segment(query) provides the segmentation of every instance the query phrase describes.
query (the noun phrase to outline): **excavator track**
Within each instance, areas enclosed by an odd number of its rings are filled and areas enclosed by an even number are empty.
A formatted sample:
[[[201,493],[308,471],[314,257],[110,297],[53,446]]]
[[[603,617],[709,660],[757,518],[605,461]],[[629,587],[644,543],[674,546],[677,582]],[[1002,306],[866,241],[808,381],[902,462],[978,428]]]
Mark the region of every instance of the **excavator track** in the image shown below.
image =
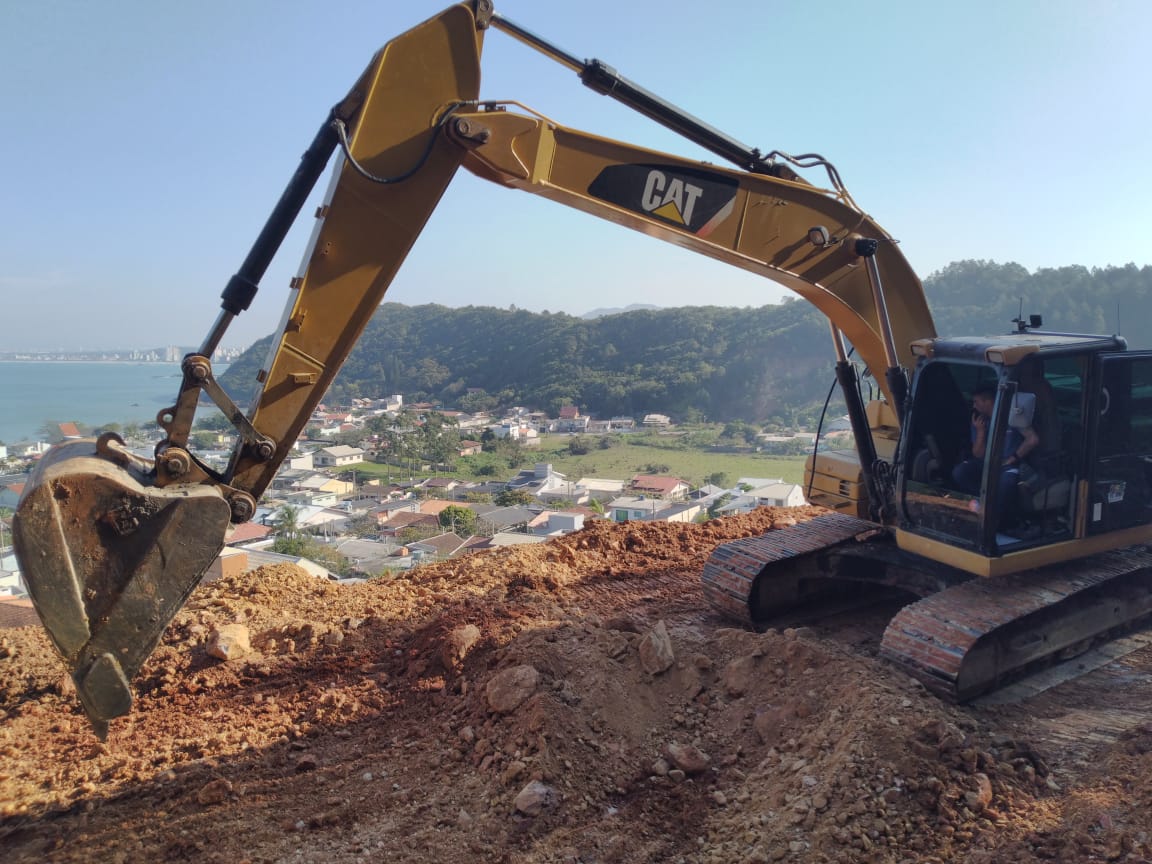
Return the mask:
[[[868,521],[832,512],[795,525],[718,546],[704,567],[702,578],[705,597],[715,610],[750,627],[764,627],[802,607],[812,610],[832,609],[853,583],[873,593],[889,587],[904,591],[910,600],[890,621],[881,640],[880,655],[940,695],[964,703],[1127,631],[1152,617],[1152,547],[1136,546],[1006,576],[979,578],[896,548],[887,532]]]
[[[1152,549],[1142,546],[1104,553],[1019,574],[967,581],[904,607],[888,625],[881,644],[881,654],[939,694],[963,703],[989,692],[1041,666],[1088,649],[1094,642],[1114,637],[1152,615]]]
[[[801,577],[820,570],[819,556],[832,548],[876,535],[878,530],[875,524],[849,515],[833,512],[759,536],[729,542],[718,546],[706,563],[702,575],[703,591],[708,602],[721,614],[753,627],[762,619],[760,598],[767,586],[781,596],[772,605],[782,611],[801,603]],[[771,568],[771,580],[763,578]]]

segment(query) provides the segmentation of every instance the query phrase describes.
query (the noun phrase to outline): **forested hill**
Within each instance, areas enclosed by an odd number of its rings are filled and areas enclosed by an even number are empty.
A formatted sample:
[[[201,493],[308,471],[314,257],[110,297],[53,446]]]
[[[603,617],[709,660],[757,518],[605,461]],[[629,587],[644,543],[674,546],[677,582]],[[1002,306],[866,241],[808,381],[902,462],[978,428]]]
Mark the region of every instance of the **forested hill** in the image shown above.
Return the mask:
[[[380,307],[333,386],[332,400],[400,393],[409,401],[427,400],[464,411],[523,405],[555,414],[567,403],[595,416],[667,414],[680,421],[694,419],[794,422],[819,410],[831,383],[833,360],[827,321],[802,299],[756,308],[701,306],[635,311],[591,319],[568,315],[486,307],[407,306],[388,302]],[[1111,333],[1119,328],[1132,347],[1152,347],[1152,267],[1062,268],[1030,272],[1019,265],[964,260],[928,277],[924,286],[941,335],[1006,333],[1019,312],[1043,314],[1045,329]],[[223,384],[243,402],[269,347],[265,338],[227,369]]]

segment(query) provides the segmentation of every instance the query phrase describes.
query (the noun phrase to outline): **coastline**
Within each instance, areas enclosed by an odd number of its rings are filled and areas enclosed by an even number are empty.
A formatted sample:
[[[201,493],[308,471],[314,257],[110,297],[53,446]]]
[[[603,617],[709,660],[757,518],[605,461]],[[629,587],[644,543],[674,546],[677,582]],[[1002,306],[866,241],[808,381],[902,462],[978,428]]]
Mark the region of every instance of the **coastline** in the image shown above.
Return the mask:
[[[144,360],[6,360],[0,360],[0,440],[12,449],[45,440],[44,429],[48,423],[76,422],[89,430],[116,424],[122,426],[152,424],[159,412],[171,406],[178,395],[182,375],[179,362]],[[230,364],[220,363],[215,368],[222,371]]]

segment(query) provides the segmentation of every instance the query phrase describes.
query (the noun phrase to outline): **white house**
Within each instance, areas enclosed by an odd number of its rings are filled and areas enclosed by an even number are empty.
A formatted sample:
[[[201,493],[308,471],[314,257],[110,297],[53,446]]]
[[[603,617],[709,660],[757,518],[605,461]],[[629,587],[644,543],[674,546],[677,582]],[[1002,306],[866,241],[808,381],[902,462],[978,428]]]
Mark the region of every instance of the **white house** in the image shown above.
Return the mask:
[[[577,488],[586,492],[589,498],[595,498],[599,500],[607,500],[619,496],[623,491],[626,481],[610,479],[585,477],[577,481]]]
[[[719,509],[720,513],[729,514],[750,512],[758,507],[792,507],[803,506],[807,503],[801,486],[778,481],[739,494],[728,503]]]
[[[488,427],[496,438],[510,438],[524,445],[532,446],[539,443],[539,434],[536,428],[524,422],[509,421],[500,424],[492,425]]]
[[[624,496],[612,500],[606,507],[606,514],[612,521],[621,522],[645,520],[649,519],[658,511],[667,506],[666,502],[656,499],[645,497],[638,497]]]
[[[305,453],[299,453],[296,455],[290,455],[285,464],[288,469],[305,470],[310,471],[314,469],[313,451]]]
[[[578,531],[584,527],[584,514],[567,512],[547,511],[539,516],[532,526],[533,534],[549,536],[557,536]]]
[[[620,497],[607,504],[606,515],[615,522],[640,521],[693,522],[705,509],[697,502],[672,502],[644,497]]]
[[[344,445],[338,445],[317,450],[313,455],[314,465],[319,468],[338,468],[363,463],[364,452],[361,448]]]
[[[755,496],[761,506],[782,507],[793,507],[804,506],[807,502],[803,493],[803,489],[800,485],[780,482],[753,490],[749,494]]]
[[[9,548],[8,552],[0,551],[0,596],[23,596],[27,594],[27,589],[23,583],[18,563],[13,552]]]

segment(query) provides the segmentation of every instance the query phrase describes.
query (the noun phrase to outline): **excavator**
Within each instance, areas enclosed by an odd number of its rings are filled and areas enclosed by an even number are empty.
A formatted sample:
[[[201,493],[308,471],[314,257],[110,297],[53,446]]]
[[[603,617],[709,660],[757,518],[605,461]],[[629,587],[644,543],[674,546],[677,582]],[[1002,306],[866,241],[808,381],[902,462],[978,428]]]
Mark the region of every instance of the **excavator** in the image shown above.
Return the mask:
[[[1130,351],[1121,337],[1050,332],[1032,315],[1003,336],[938,337],[920,282],[892,237],[856,204],[828,159],[750,148],[629,80],[599,60],[583,61],[495,12],[489,0],[466,0],[387,42],[343,98],[328,112],[247,256],[223,289],[220,312],[199,349],[185,357],[175,403],[157,416],[162,437],[149,458],[133,453],[116,434],[63,442],[43,456],[25,487],[13,521],[16,552],[40,618],[75,683],[79,701],[98,735],[133,706],[132,680],[224,544],[231,526],[246,522],[328,388],[458,169],[511,189],[533,193],[773,280],[809,301],[828,319],[837,377],[851,424],[855,449],[816,451],[807,463],[810,498],[828,510],[805,523],[718,546],[702,573],[702,594],[722,614],[758,628],[791,608],[896,589],[909,599],[887,626],[880,653],[948,698],[970,700],[1025,670],[1137,625],[1152,607],[1152,354]],[[481,52],[488,30],[498,30],[574,71],[585,85],[634,109],[715,155],[731,167],[660,153],[565,127],[521,104],[480,99]],[[251,406],[242,411],[214,375],[211,359],[230,323],[250,305],[269,264],[331,161],[331,179]],[[1032,428],[1041,445],[1022,458],[976,460],[979,487],[958,488],[954,474],[971,452],[969,401],[977,392],[990,393],[986,452],[998,454],[1019,428]],[[211,469],[189,446],[201,396],[211,400],[236,428],[235,446],[225,470]],[[819,172],[823,186],[800,177],[808,168]]]

